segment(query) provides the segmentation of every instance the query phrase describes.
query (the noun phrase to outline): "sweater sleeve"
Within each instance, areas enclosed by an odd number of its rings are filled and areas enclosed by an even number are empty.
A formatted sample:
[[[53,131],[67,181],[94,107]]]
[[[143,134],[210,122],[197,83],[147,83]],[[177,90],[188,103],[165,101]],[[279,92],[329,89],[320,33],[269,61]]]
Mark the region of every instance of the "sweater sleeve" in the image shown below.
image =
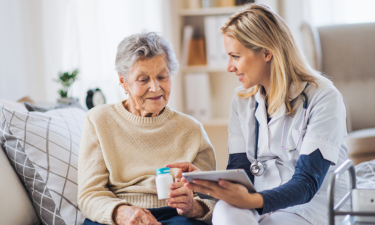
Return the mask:
[[[200,148],[195,158],[192,163],[194,165],[198,168],[203,171],[216,170],[216,161],[214,149],[208,138],[207,134],[204,129],[202,125],[200,123],[199,130],[200,128],[201,137],[201,141]],[[193,198],[197,201],[202,203],[208,207],[209,211],[201,218],[196,219],[200,220],[208,224],[211,224],[212,214],[215,203],[216,205],[216,200],[208,199],[201,199],[198,197]]]
[[[280,186],[272,189],[259,192],[262,196],[264,200],[264,204],[262,209],[256,209],[261,214],[263,214],[296,205],[307,203],[312,199],[319,189],[326,175],[331,164],[329,160],[324,159],[319,149],[317,149],[309,155],[301,155],[298,160],[295,168],[295,172],[291,180]]]
[[[78,167],[78,204],[81,211],[85,217],[90,219],[90,220],[104,224],[115,224],[112,218],[113,210],[119,205],[124,204],[131,205],[124,200],[118,199],[113,192],[109,190],[108,185],[109,175],[100,145],[96,131],[94,126],[86,115],[83,127],[80,147]]]

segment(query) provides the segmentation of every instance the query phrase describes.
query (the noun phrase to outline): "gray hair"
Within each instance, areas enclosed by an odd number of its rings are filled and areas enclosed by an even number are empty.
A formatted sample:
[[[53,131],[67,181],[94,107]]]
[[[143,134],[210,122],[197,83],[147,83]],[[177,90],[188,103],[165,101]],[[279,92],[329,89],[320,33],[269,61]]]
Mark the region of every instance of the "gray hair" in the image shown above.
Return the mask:
[[[154,32],[140,32],[142,33],[135,34],[125,37],[123,41],[119,45],[117,51],[116,60],[115,64],[117,72],[120,74],[126,79],[134,64],[139,60],[144,58],[149,59],[159,55],[165,55],[167,60],[167,64],[171,75],[177,74],[179,66],[173,47],[166,39]]]

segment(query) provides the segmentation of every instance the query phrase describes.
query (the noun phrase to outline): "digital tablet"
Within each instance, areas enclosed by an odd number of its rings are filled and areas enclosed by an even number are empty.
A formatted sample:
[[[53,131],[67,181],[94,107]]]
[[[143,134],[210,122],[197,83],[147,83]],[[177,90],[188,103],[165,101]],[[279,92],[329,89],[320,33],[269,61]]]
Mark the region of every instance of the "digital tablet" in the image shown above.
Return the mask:
[[[244,170],[242,169],[231,169],[229,170],[210,171],[192,172],[182,173],[183,177],[190,183],[192,183],[194,179],[195,180],[204,180],[218,182],[220,179],[229,181],[235,183],[241,184],[247,188],[250,193],[255,192],[257,192],[256,191],[251,181]]]

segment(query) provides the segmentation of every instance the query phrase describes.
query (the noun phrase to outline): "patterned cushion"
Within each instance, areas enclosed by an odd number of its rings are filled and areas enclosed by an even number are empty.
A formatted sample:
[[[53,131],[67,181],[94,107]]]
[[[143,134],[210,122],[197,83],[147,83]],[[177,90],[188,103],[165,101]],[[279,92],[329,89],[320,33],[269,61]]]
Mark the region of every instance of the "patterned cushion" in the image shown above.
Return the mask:
[[[52,110],[44,113],[36,112],[23,112],[12,110],[0,104],[0,143],[17,174],[29,193],[36,211],[43,224],[69,225],[74,224],[82,224],[84,219],[77,205],[77,181],[78,153],[82,126],[85,113],[82,109],[74,108]]]

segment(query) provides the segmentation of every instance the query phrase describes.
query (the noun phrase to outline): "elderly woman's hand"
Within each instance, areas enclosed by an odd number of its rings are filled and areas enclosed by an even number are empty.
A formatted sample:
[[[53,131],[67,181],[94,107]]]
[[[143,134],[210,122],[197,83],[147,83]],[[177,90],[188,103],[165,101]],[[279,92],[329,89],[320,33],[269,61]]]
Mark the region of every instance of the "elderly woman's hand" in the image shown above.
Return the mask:
[[[208,208],[202,205],[197,201],[194,200],[194,195],[192,191],[187,188],[184,182],[174,182],[170,187],[171,190],[170,195],[171,198],[167,200],[168,205],[171,207],[176,208],[179,215],[189,218],[196,218],[203,217],[204,214],[208,212]]]
[[[151,213],[149,210],[139,207],[135,206],[121,205],[117,207],[116,207],[113,214],[113,219],[117,225],[161,225]]]
[[[188,162],[175,162],[177,163],[173,163],[165,165],[165,167],[173,168],[177,168],[178,169],[175,175],[176,182],[180,182],[182,178],[182,172],[195,172],[200,171],[199,169],[192,164]]]

